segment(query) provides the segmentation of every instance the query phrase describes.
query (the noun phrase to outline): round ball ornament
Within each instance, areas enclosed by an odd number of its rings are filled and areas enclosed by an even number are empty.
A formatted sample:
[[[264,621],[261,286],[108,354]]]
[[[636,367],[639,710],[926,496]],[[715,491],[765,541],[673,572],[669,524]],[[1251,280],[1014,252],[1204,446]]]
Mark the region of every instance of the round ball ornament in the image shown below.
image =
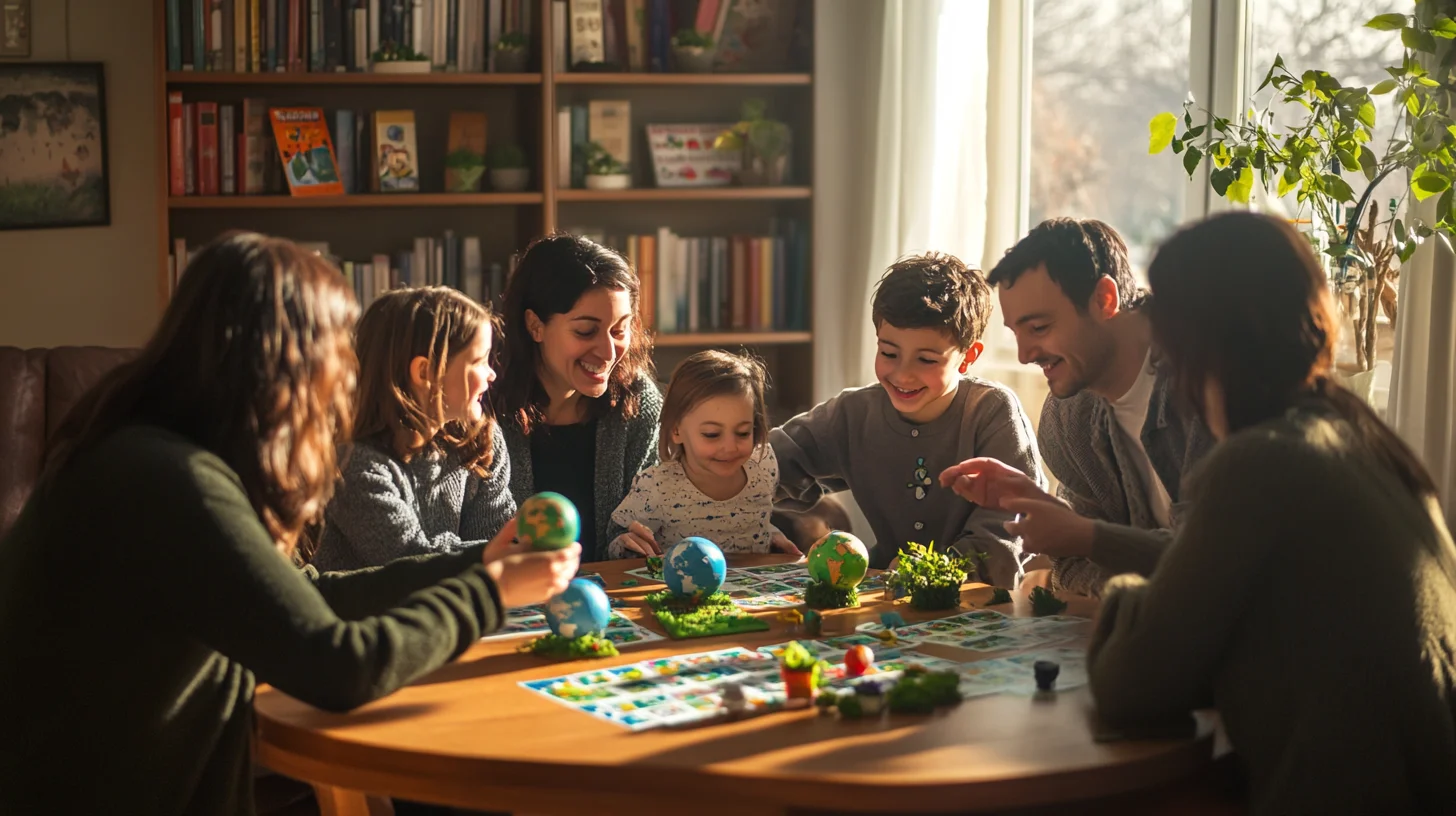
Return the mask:
[[[724,583],[726,576],[726,562],[719,546],[706,538],[694,536],[683,539],[669,548],[663,555],[663,580],[674,595],[680,597],[706,597],[718,591]]]
[[[588,634],[601,635],[605,630],[611,617],[610,601],[600,586],[588,579],[578,578],[571,581],[562,593],[546,603],[546,616],[549,627],[554,634],[566,638],[576,638]]]
[[[580,525],[578,511],[572,502],[561,494],[547,491],[531,496],[522,503],[518,516],[517,537],[537,551],[564,549],[579,539]]]
[[[808,555],[807,568],[811,577],[821,582],[842,590],[854,589],[866,576],[869,564],[869,555],[866,546],[855,536],[847,532],[831,531],[812,546]]]

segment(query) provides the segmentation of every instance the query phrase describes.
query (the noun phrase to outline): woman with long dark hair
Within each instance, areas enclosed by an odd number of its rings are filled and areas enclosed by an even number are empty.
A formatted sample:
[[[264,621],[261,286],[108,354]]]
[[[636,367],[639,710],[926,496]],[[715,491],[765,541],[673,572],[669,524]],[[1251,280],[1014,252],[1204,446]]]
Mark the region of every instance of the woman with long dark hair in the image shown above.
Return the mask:
[[[1100,714],[1110,724],[1129,728],[1203,707],[1216,706],[1250,783],[1251,805],[1259,813],[1456,813],[1456,553],[1428,474],[1407,446],[1361,401],[1331,379],[1336,327],[1324,276],[1308,244],[1283,220],[1243,212],[1220,215],[1180,231],[1160,249],[1149,271],[1156,345],[1174,367],[1177,388],[1220,441],[1192,480],[1192,509],[1150,579],[1125,574],[1109,582],[1089,657],[1091,684]],[[1039,504],[1033,512],[1071,512]]]
[[[0,813],[252,814],[251,740],[253,688],[262,681],[319,708],[343,712],[382,696],[452,659],[501,623],[506,607],[542,602],[562,590],[577,569],[578,547],[551,554],[513,552],[510,523],[497,540],[448,555],[403,559],[376,570],[322,574],[297,564],[296,550],[304,528],[318,520],[338,476],[334,445],[349,436],[357,367],[351,339],[359,308],[338,270],[294,244],[253,234],[233,234],[208,245],[188,268],[155,333],[137,359],[116,370],[81,401],[57,433],[62,442],[0,551]]]
[[[564,234],[539,238],[527,248],[511,277],[503,301],[504,340],[499,344],[498,378],[488,394],[506,438],[511,465],[511,491],[518,504],[531,494],[550,489],[573,500],[581,516],[583,560],[602,560],[610,543],[626,531],[611,522],[611,514],[627,494],[637,472],[658,463],[658,428],[662,399],[652,375],[650,345],[639,315],[639,281],[622,255],[587,239]]]

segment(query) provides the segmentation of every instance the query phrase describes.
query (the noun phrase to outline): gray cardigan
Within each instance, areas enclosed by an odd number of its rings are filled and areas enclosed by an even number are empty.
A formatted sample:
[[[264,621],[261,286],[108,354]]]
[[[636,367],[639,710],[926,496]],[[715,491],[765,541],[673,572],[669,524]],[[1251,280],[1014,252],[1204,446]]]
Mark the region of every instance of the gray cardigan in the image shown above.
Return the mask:
[[[311,563],[321,571],[347,570],[378,566],[405,556],[458,551],[472,544],[488,541],[516,514],[516,504],[508,490],[512,467],[498,423],[492,438],[493,457],[488,480],[479,478],[461,465],[456,455],[418,456],[406,464],[370,441],[356,443],[343,462],[341,483],[325,512],[325,524],[321,544]]]
[[[597,424],[596,441],[594,506],[596,522],[596,536],[600,552],[582,554],[582,561],[603,560],[608,546],[624,529],[611,521],[612,513],[627,494],[637,473],[659,462],[658,437],[662,398],[657,386],[650,376],[642,375],[635,386],[639,396],[639,410],[635,417],[628,419],[615,409],[601,417]],[[511,464],[510,491],[517,505],[536,492],[529,439],[513,421],[501,421]]]

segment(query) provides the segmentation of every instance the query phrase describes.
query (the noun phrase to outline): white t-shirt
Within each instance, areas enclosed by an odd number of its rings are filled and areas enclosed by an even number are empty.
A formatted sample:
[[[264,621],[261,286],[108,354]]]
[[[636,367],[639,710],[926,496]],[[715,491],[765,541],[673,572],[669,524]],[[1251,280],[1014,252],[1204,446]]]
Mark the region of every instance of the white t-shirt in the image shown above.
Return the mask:
[[[637,521],[651,530],[658,545],[664,549],[688,536],[700,536],[715,542],[724,553],[768,553],[775,528],[769,523],[779,476],[778,462],[772,448],[765,444],[755,452],[744,466],[747,476],[745,487],[734,497],[721,501],[713,499],[700,491],[687,476],[680,461],[666,461],[638,473],[628,494],[612,514],[612,521],[624,528]],[[631,553],[611,553],[612,557],[622,557]]]
[[[1136,452],[1137,465],[1151,510],[1160,525],[1165,528],[1170,526],[1172,501],[1168,492],[1153,468],[1141,440],[1141,433],[1146,421],[1150,402],[1157,375],[1151,363],[1151,348],[1130,391],[1111,403],[1119,425]]]

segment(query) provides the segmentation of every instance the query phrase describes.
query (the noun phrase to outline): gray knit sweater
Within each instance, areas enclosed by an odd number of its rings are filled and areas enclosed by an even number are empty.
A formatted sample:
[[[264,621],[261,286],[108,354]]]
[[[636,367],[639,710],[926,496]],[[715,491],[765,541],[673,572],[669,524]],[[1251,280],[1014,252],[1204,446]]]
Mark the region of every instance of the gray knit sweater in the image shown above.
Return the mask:
[[[627,419],[618,411],[612,411],[601,417],[597,424],[595,468],[596,489],[594,503],[599,553],[582,553],[582,561],[603,560],[609,543],[624,530],[611,521],[612,513],[627,494],[637,473],[659,462],[658,435],[662,398],[657,386],[650,376],[639,377],[635,387],[639,395],[639,410],[635,417]],[[502,425],[512,465],[509,484],[514,501],[518,504],[535,493],[530,441],[514,422],[502,421]]]
[[[325,525],[321,544],[311,563],[321,571],[348,570],[382,565],[398,558],[429,553],[453,552],[494,537],[516,512],[516,504],[509,490],[511,465],[499,424],[492,438],[493,455],[489,479],[481,479],[461,465],[456,454],[417,457],[406,463],[372,442],[358,442],[345,459],[341,483],[325,512]]]

